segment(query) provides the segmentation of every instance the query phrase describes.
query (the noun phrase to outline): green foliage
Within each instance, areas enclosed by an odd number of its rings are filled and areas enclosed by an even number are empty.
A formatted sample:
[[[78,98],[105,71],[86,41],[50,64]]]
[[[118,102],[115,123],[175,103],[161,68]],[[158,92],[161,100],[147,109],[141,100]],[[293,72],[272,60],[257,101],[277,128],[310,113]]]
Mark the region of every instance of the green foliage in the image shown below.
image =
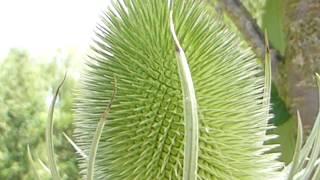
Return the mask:
[[[3,144],[0,147],[0,179],[35,179],[28,159],[27,146],[29,144],[35,167],[42,179],[48,179],[49,175],[41,166],[38,160],[40,159],[47,163],[47,157],[44,145],[45,137],[45,128],[47,112],[48,107],[46,101],[50,97],[52,86],[56,81],[55,77],[60,74],[65,70],[58,66],[55,61],[47,64],[41,64],[37,63],[24,51],[13,49],[8,56],[0,65],[0,142]],[[61,154],[59,157],[59,166],[66,174],[64,178],[71,177],[78,178],[78,170],[75,162],[76,160],[72,148],[62,136],[62,131],[71,134],[72,112],[71,114],[72,98],[70,91],[74,86],[74,82],[71,78],[66,84],[68,91],[64,91],[60,99],[57,109],[57,117],[61,119],[57,126],[56,132],[61,135],[56,135],[55,142],[57,153]]]
[[[41,139],[38,135],[43,132],[41,120],[40,118],[43,114],[45,105],[44,100],[40,101],[33,97],[35,92],[39,92],[38,97],[45,97],[45,92],[38,91],[45,85],[41,82],[37,81],[37,70],[29,66],[30,61],[26,53],[15,50],[9,54],[7,59],[1,64],[0,79],[1,86],[0,91],[1,97],[0,106],[1,112],[0,116],[1,128],[0,142],[2,142],[6,145],[0,147],[1,156],[0,157],[2,163],[0,165],[0,175],[1,179],[22,179],[23,175],[29,171],[26,158],[26,144],[35,144]]]
[[[82,80],[76,107],[76,126],[75,135],[77,144],[87,155],[101,115],[110,101],[113,90],[112,83],[114,75],[117,79],[117,94],[100,140],[96,164],[95,179],[182,179],[183,173],[185,137],[185,128],[182,83],[182,79],[179,74],[175,52],[176,48],[169,27],[169,10],[167,1],[149,0],[126,0],[122,3],[114,1],[114,9],[108,11],[98,27],[96,42],[85,75]],[[186,0],[176,0],[174,4],[174,12],[173,16],[176,33],[179,41],[188,61],[197,99],[199,122],[198,179],[272,179],[279,176],[280,163],[276,161],[277,154],[265,154],[272,148],[262,143],[271,137],[266,135],[267,123],[271,116],[269,112],[268,99],[264,98],[264,84],[263,71],[251,51],[244,48],[240,40],[217,19],[206,11],[204,5],[198,1]],[[81,172],[84,176],[87,168],[87,160],[82,158],[80,162]]]

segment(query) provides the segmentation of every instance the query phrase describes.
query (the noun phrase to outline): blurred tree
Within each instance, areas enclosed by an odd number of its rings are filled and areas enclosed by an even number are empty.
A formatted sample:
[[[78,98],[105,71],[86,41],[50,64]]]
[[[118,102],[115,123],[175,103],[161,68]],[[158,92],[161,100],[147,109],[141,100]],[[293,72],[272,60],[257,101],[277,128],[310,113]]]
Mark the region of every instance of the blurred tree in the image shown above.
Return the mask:
[[[59,65],[58,61],[51,61],[50,63],[38,64],[32,61],[25,51],[15,49],[10,52],[8,56],[0,65],[0,141],[3,145],[0,148],[0,179],[33,179],[33,175],[27,157],[26,147],[29,143],[32,153],[37,163],[39,159],[46,162],[47,157],[44,143],[45,139],[45,129],[48,104],[53,90],[52,86],[58,81],[57,77],[65,72],[64,64]],[[61,121],[56,120],[55,141],[56,153],[59,154],[58,160],[60,168],[64,175],[63,179],[74,179],[78,177],[78,171],[76,165],[75,153],[73,152],[72,148],[62,136],[62,131],[71,134],[72,118],[71,106],[72,104],[72,96],[70,91],[76,83],[70,77],[65,84],[64,89],[68,89],[68,91],[62,90],[62,97],[58,103],[55,116]],[[37,164],[39,172],[43,178],[48,179],[50,175],[38,164]],[[68,63],[70,56],[62,60],[62,62]]]

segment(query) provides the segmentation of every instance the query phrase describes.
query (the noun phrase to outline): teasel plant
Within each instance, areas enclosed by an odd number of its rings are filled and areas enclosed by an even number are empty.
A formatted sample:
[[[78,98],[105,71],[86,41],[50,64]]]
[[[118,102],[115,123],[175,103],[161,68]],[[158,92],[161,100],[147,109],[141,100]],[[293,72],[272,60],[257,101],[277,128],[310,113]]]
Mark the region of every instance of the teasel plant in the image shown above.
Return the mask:
[[[304,143],[301,119],[298,117],[298,130],[295,154],[291,163],[287,166],[278,160],[279,153],[272,151],[277,145],[265,144],[269,140],[277,137],[266,132],[274,126],[268,124],[270,117],[271,67],[271,58],[267,43],[264,63],[260,63],[252,50],[248,47],[219,19],[207,12],[204,3],[198,0],[171,0],[167,1],[151,0],[123,0],[113,2],[112,7],[108,9],[97,26],[96,34],[86,69],[83,74],[75,106],[75,122],[74,141],[65,136],[78,153],[80,172],[84,179],[135,179],[139,180],[150,179],[181,179],[186,180],[207,179],[228,179],[291,180],[320,179],[319,155],[320,151],[320,115],[318,115],[313,130]],[[59,180],[60,176],[55,162],[52,137],[54,103],[59,91],[59,87],[50,108],[47,131],[48,167],[54,180]],[[30,164],[35,164],[28,147]],[[320,76],[316,75],[317,82],[320,88]]]

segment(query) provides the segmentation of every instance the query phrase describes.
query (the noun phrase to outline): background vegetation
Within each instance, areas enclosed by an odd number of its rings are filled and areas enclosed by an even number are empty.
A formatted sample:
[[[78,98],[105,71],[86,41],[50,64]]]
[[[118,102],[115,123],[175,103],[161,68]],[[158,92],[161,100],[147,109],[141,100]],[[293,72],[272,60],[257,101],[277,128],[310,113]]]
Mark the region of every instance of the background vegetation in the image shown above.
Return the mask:
[[[74,60],[72,55],[68,55],[63,58],[61,53],[57,53],[56,57],[47,57],[48,59],[35,60],[26,51],[17,49],[12,49],[6,58],[1,62],[0,81],[0,141],[2,145],[0,147],[0,179],[10,179],[14,180],[21,179],[34,179],[27,157],[27,145],[30,145],[31,151],[36,156],[35,160],[47,161],[47,155],[45,149],[45,129],[48,107],[52,97],[53,92],[67,68]],[[78,169],[76,165],[76,158],[71,146],[63,136],[62,131],[71,136],[72,132],[72,107],[73,97],[72,92],[77,82],[69,75],[61,92],[61,96],[57,104],[55,116],[57,120],[55,124],[55,146],[58,157],[59,166],[65,175],[64,179],[77,179],[78,175]],[[43,178],[50,177],[43,167],[39,166],[38,169]]]

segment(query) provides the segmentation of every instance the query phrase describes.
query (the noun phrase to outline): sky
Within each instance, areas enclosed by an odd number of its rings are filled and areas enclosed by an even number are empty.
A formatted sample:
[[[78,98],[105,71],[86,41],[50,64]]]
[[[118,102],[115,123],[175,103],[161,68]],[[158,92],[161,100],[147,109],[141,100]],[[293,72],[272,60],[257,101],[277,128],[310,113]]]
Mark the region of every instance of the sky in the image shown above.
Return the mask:
[[[93,31],[97,22],[99,21],[99,17],[106,8],[110,4],[110,0],[0,0],[0,58],[4,58],[10,48],[22,48],[28,50],[30,54],[37,55],[52,53],[58,49],[66,49],[70,48],[79,50],[84,52],[87,48],[93,35]]]

